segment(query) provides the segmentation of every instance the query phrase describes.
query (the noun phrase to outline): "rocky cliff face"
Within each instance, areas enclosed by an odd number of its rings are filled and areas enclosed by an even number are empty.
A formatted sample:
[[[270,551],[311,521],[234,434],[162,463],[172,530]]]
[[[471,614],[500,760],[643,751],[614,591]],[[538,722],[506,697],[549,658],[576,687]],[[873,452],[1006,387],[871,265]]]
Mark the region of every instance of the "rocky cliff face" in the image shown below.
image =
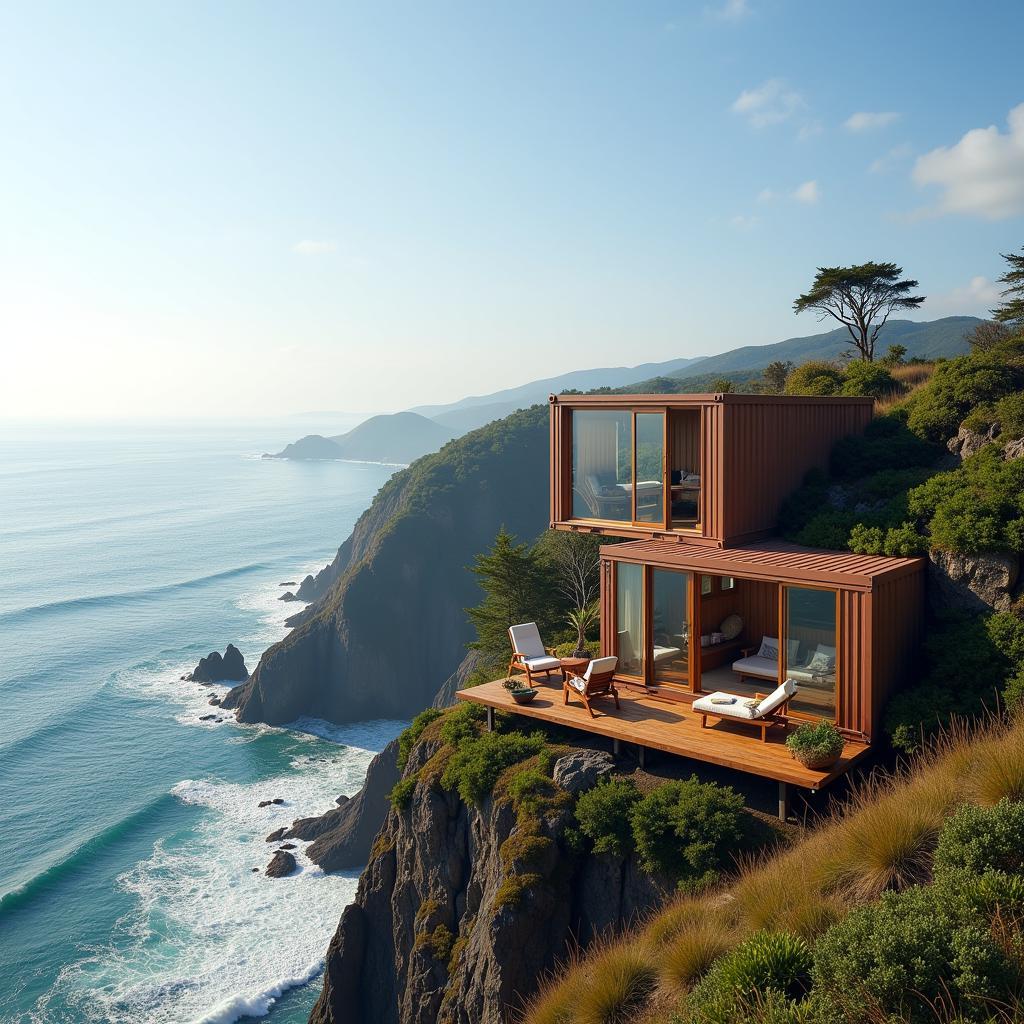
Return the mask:
[[[284,640],[267,650],[249,681],[229,693],[224,706],[237,708],[239,721],[284,724],[304,714],[339,722],[385,717],[410,717],[432,702],[439,684],[458,669],[471,634],[464,609],[480,599],[477,584],[466,568],[477,554],[489,546],[501,524],[522,538],[535,538],[547,523],[547,409],[536,406],[474,432],[395,475],[381,490],[332,563],[311,582],[304,580],[300,595],[317,603],[296,617],[297,627]]]
[[[438,745],[423,740],[412,752],[405,774],[421,773],[407,808],[390,811],[362,877],[355,902],[345,910],[327,956],[323,991],[310,1019],[315,1024],[503,1024],[533,991],[543,976],[577,942],[585,944],[605,929],[626,923],[666,899],[666,892],[638,870],[631,858],[577,854],[566,832],[574,822],[571,797],[550,800],[526,834],[511,800],[498,794],[487,798],[479,808],[430,783],[430,761]],[[564,774],[584,784],[594,784],[595,771]]]

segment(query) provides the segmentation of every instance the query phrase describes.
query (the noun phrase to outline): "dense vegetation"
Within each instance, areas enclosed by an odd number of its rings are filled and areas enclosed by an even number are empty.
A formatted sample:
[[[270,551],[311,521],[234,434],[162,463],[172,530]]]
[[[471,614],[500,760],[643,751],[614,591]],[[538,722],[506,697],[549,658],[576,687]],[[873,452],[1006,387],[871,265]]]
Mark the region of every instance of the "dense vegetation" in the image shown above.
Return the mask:
[[[759,857],[722,889],[682,897],[637,931],[593,949],[550,982],[534,1000],[526,1016],[528,1024],[664,1021],[680,1024],[919,1024],[926,1022],[1008,1022],[1022,1019],[1024,984],[1024,724],[992,720],[980,733],[948,735],[921,757],[912,773],[877,780],[853,798],[846,811],[770,858]]]

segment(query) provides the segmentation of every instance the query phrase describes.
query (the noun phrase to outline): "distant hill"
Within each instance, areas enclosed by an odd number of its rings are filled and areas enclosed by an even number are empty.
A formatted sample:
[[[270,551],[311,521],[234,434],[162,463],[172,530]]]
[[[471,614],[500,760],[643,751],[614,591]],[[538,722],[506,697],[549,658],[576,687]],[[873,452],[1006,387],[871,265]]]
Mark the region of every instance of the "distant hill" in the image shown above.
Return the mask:
[[[346,433],[328,438],[318,435],[309,435],[289,445],[279,453],[266,457],[305,460],[337,459],[407,464],[428,453],[435,451],[454,436],[456,431],[412,411],[373,416]]]
[[[624,366],[577,370],[484,395],[467,397],[454,403],[414,407],[412,411],[442,422],[454,412],[477,409],[478,422],[470,423],[472,416],[455,417],[455,422],[464,423],[467,430],[518,409],[545,402],[549,394],[575,390],[585,391],[603,387],[613,388],[644,379],[675,374],[702,362],[702,357],[677,359],[628,367]]]
[[[768,345],[743,347],[701,360],[695,369],[703,376],[762,369],[773,361],[791,361],[796,365],[814,359],[831,360],[850,350],[849,335],[844,327],[826,333],[789,339]],[[904,320],[890,321],[881,331],[876,349],[876,357],[883,355],[890,344],[901,344],[907,347],[907,357],[932,358],[957,356],[967,351],[966,335],[982,320],[969,316],[954,316],[928,322],[915,322]],[[693,375],[689,369],[668,374],[674,377],[689,377]]]

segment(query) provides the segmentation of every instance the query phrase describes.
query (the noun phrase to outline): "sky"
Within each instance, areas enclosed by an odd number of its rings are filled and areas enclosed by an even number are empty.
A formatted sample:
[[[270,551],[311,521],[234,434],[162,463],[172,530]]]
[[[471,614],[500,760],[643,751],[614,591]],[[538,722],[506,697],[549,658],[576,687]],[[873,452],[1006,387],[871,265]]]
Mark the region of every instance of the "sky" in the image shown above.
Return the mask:
[[[929,297],[916,319],[985,312],[994,302],[1000,255],[1024,246],[1024,83],[1018,58],[1024,11],[1019,1],[810,3],[805,0],[709,0],[705,2],[327,3],[217,2],[53,4],[0,5],[0,418],[280,416],[318,409],[368,413],[454,400],[578,368],[696,356],[828,329],[791,308],[819,265],[895,260]]]

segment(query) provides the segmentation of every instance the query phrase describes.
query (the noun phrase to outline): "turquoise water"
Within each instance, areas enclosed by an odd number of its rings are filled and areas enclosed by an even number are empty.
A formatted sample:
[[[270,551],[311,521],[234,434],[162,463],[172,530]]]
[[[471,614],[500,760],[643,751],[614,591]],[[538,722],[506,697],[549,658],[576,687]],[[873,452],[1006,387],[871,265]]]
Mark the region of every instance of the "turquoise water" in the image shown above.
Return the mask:
[[[297,817],[327,810],[338,794],[357,791],[370,758],[401,726],[379,721],[339,729],[308,720],[286,730],[202,721],[212,689],[179,680],[201,655],[234,641],[252,669],[265,647],[285,634],[283,619],[300,606],[277,601],[282,584],[326,563],[393,468],[373,464],[269,462],[257,456],[294,438],[295,428],[279,423],[181,428],[133,425],[76,427],[0,426],[0,1020],[7,1022],[225,1022],[264,1014],[274,1024],[304,1020],[317,994],[321,960],[342,909],[355,893],[355,875],[325,876],[300,853],[300,873],[278,881],[252,872],[270,859],[264,835]],[[258,801],[276,797],[286,804],[259,810]]]

